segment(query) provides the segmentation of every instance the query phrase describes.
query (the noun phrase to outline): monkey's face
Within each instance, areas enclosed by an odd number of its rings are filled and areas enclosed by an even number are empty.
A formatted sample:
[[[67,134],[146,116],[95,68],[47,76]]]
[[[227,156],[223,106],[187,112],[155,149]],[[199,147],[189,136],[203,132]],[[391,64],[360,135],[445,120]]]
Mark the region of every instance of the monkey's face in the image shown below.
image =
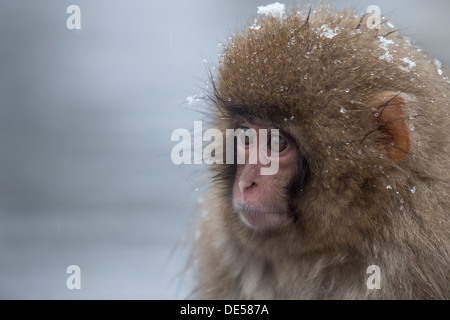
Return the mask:
[[[226,164],[216,166],[217,188],[223,192],[220,196],[224,199],[223,222],[244,242],[264,252],[279,250],[279,246],[269,244],[283,242],[292,254],[337,248],[341,244],[353,245],[366,239],[368,234],[379,234],[378,226],[391,218],[385,216],[380,207],[386,204],[402,208],[401,200],[410,197],[408,187],[392,194],[392,184],[407,182],[399,167],[415,166],[410,157],[412,135],[407,121],[416,108],[415,97],[422,95],[423,87],[410,88],[411,74],[384,59],[386,52],[386,39],[371,31],[359,32],[360,18],[326,16],[326,22],[313,16],[305,24],[305,17],[294,12],[285,19],[267,18],[259,20],[260,28],[247,30],[234,36],[224,51],[210,97],[216,108],[214,115],[215,126],[224,133],[228,129],[280,129],[279,171],[271,175],[261,174],[267,152],[258,148],[258,163]],[[408,41],[398,37],[389,42],[393,61],[403,61],[411,51]],[[340,32],[329,38],[321,31],[324,26]],[[416,70],[420,70],[419,57],[415,54]],[[236,148],[246,148],[245,143],[237,141]]]
[[[275,134],[270,131],[275,128],[266,122],[251,123],[247,121],[242,123],[238,126],[245,132],[245,137],[237,140],[237,152],[244,155],[247,160],[253,147],[257,157],[256,163],[249,163],[237,165],[235,180],[232,188],[233,206],[241,221],[247,226],[256,230],[273,230],[287,225],[293,222],[295,216],[290,213],[289,198],[287,190],[291,181],[292,173],[296,171],[297,159],[297,146],[293,138],[283,132]],[[262,169],[270,166],[270,159],[278,161],[276,171],[266,175],[262,174]],[[265,145],[261,145],[260,140],[268,141]],[[272,149],[272,145],[277,146]]]

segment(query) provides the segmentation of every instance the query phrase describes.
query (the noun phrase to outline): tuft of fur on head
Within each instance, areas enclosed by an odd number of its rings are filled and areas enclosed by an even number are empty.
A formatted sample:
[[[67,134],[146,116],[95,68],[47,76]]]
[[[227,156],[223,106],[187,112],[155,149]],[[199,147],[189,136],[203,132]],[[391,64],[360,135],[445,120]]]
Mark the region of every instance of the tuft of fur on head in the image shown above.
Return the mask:
[[[382,22],[380,30],[366,28],[366,17],[357,16],[351,9],[335,13],[325,4],[312,11],[307,8],[295,8],[284,17],[262,16],[246,29],[234,36],[225,47],[210,97],[214,103],[213,126],[222,130],[236,127],[235,115],[268,120],[294,137],[301,153],[308,163],[308,175],[305,188],[300,190],[292,206],[297,216],[296,223],[279,232],[263,234],[250,231],[237,220],[231,208],[231,189],[236,168],[232,165],[217,165],[212,168],[216,178],[207,201],[210,217],[200,222],[203,238],[198,241],[194,253],[199,261],[203,279],[198,284],[203,297],[246,298],[326,297],[343,298],[368,297],[450,298],[447,269],[429,266],[450,266],[449,245],[450,237],[449,182],[450,90],[447,72],[438,75],[436,65],[425,52],[415,47],[409,40]],[[411,141],[411,149],[406,157],[395,164],[379,151],[385,135],[375,120],[389,100],[374,106],[374,97],[381,92],[393,92],[403,96],[404,110]],[[386,290],[371,292],[345,284],[340,272],[344,269],[354,270],[356,278],[364,278],[360,265],[379,264],[386,276]],[[242,280],[243,275],[256,278],[267,291],[258,293],[249,289],[249,280]],[[219,288],[214,288],[213,279],[222,278]],[[276,278],[282,271],[291,276]],[[446,279],[446,283],[436,283],[434,279]],[[395,288],[393,278],[396,285],[403,283],[403,289]],[[319,290],[313,284],[321,283]]]

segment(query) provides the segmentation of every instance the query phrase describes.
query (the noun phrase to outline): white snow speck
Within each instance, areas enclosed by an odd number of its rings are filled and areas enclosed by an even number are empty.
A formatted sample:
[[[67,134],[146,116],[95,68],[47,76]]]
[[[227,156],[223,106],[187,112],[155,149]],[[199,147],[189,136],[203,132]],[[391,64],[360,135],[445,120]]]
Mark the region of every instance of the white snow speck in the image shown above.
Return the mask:
[[[381,49],[385,50],[385,53],[381,56],[378,58],[381,60],[385,60],[388,62],[392,63],[393,61],[393,57],[390,53],[389,50],[388,45],[393,44],[394,44],[394,42],[393,40],[389,40],[385,38],[380,36],[378,38],[381,43],[379,46]]]
[[[206,218],[208,215],[208,211],[207,210],[203,210],[201,213],[201,217],[204,218]]]
[[[393,60],[393,58],[391,54],[387,51],[386,52],[386,53],[379,57],[379,60],[385,60],[389,62],[392,62]]]
[[[346,111],[342,106],[340,109],[340,113],[346,113]]]
[[[387,185],[386,188],[387,189],[393,189],[391,185]]]
[[[263,6],[258,6],[257,9],[257,14],[268,16],[272,16],[276,18],[282,19],[285,15],[285,5],[281,3],[277,2]]]
[[[437,68],[441,68],[442,64],[438,59],[434,59],[434,62],[437,67]]]
[[[321,37],[325,37],[329,39],[331,39],[335,37],[340,29],[339,27],[335,27],[334,29],[330,29],[327,24],[325,24],[321,26],[318,31],[321,31],[320,36]]]
[[[188,96],[186,99],[188,103],[188,104],[192,104],[199,101],[201,99],[197,96],[199,95],[194,95],[192,96]]]
[[[253,25],[252,24],[249,28],[253,30],[258,30],[262,27],[259,25],[258,26],[258,21],[255,17]]]
[[[411,60],[406,57],[404,58],[399,59],[403,62],[408,64],[408,67],[400,66],[398,67],[402,70],[408,72],[410,72],[410,69],[414,68],[416,65],[416,63],[415,62]]]
[[[395,28],[395,27],[391,22],[387,22],[386,25],[391,28]]]
[[[442,75],[443,72],[441,68],[442,67],[442,63],[437,59],[434,59],[434,62],[437,67],[437,71],[439,75]]]
[[[416,188],[417,187],[413,186],[410,191],[411,191],[412,194],[415,194],[416,190]]]

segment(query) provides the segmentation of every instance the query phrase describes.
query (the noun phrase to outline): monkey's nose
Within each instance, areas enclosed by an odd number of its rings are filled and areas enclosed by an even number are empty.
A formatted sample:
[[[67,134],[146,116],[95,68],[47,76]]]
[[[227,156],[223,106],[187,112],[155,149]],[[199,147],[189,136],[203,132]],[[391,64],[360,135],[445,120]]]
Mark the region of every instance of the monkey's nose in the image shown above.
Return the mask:
[[[260,165],[256,165],[246,164],[239,178],[239,181],[238,186],[241,193],[244,194],[244,192],[254,188],[258,185]]]
[[[239,188],[242,194],[244,191],[250,188],[252,188],[256,186],[256,183],[252,181],[250,182],[243,181],[242,178],[239,182]]]

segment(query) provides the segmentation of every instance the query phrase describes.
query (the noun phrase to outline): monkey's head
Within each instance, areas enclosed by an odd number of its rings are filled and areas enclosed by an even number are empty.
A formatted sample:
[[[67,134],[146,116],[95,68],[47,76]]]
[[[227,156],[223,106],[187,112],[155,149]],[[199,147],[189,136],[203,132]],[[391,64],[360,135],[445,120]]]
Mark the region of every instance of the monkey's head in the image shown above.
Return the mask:
[[[398,219],[390,213],[414,212],[413,182],[418,176],[435,177],[442,173],[434,172],[431,163],[443,159],[430,159],[426,155],[430,148],[441,150],[445,147],[429,124],[444,128],[444,121],[437,111],[428,117],[426,108],[438,108],[438,104],[448,104],[448,100],[434,89],[426,87],[436,69],[423,53],[384,23],[377,29],[368,29],[365,17],[355,17],[352,12],[334,13],[323,7],[314,12],[295,10],[283,17],[268,15],[257,20],[244,31],[233,36],[225,47],[211,95],[215,107],[213,124],[225,133],[225,129],[253,129],[258,133],[262,129],[278,129],[279,135],[268,137],[267,141],[275,141],[278,146],[279,168],[275,175],[262,175],[260,170],[270,164],[221,164],[214,167],[218,188],[227,201],[228,210],[223,210],[224,221],[234,232],[237,238],[243,238],[257,250],[269,251],[280,246],[270,246],[274,239],[285,242],[287,251],[293,254],[318,250],[332,250],[344,246],[361,248],[366,239],[388,240],[379,226],[393,226]],[[252,142],[249,137],[234,146],[245,151]],[[269,142],[266,148],[258,148],[259,157],[272,153]],[[423,148],[418,148],[415,133],[419,129]]]

